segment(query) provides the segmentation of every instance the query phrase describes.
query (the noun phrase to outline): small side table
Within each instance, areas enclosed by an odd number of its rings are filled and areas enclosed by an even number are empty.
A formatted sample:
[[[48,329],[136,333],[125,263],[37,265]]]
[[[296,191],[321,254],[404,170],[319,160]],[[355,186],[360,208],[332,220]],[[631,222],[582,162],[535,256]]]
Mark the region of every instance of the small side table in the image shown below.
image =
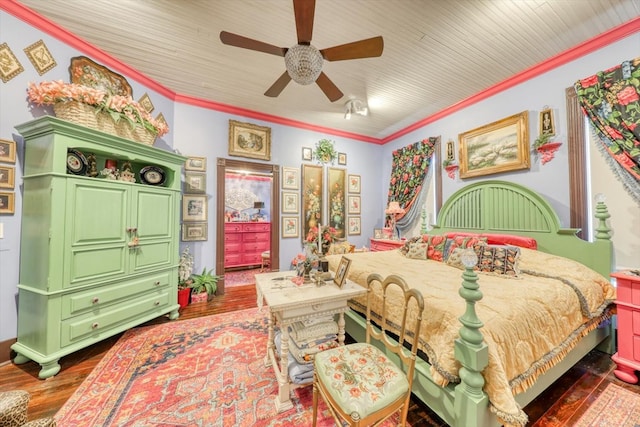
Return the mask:
[[[288,373],[289,347],[289,337],[288,326],[295,322],[339,313],[338,326],[338,340],[340,345],[344,345],[345,333],[345,326],[344,313],[350,309],[347,304],[348,300],[366,293],[366,289],[348,280],[340,289],[332,282],[328,282],[323,286],[318,286],[314,283],[304,284],[299,286],[290,281],[295,275],[285,272],[271,272],[255,275],[257,290],[258,306],[262,308],[263,300],[267,305],[270,312],[268,334],[268,340],[265,359],[265,366],[272,366],[279,385],[279,391],[275,401],[277,411],[281,412],[293,408],[290,398],[290,391],[299,386],[290,381]],[[274,326],[277,324],[281,331],[281,350],[279,355],[276,354]]]
[[[610,275],[616,279],[617,285],[617,297],[616,301],[617,309],[617,336],[618,352],[612,356],[612,360],[618,365],[614,372],[615,376],[621,380],[635,385],[638,381],[635,371],[640,370],[640,274],[635,274],[630,271],[615,272]]]

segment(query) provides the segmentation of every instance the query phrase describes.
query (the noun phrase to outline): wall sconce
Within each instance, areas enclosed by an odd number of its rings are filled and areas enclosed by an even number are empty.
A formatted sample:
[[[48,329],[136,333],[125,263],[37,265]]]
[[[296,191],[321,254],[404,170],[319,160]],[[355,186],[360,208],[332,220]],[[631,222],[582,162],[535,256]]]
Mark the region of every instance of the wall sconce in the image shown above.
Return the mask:
[[[368,116],[368,108],[365,102],[361,100],[357,99],[350,99],[345,105],[345,113],[344,117],[346,120],[350,120],[353,113],[354,114],[364,116]]]

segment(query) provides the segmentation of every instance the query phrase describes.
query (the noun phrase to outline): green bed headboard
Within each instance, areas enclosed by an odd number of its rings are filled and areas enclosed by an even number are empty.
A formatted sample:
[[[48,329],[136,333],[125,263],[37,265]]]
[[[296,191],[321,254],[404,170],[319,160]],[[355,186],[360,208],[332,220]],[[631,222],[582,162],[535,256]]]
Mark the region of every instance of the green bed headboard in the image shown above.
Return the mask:
[[[610,231],[605,222],[609,215],[603,202],[599,202],[596,209],[596,216],[599,220],[595,242],[586,242],[575,235],[579,229],[561,228],[558,216],[548,202],[536,192],[521,185],[504,181],[490,180],[471,184],[459,190],[447,199],[440,211],[433,231],[439,233],[458,231],[476,233],[491,233],[512,234],[526,236],[536,239],[539,250],[579,261],[607,277],[612,270],[613,260],[613,250],[610,238]]]

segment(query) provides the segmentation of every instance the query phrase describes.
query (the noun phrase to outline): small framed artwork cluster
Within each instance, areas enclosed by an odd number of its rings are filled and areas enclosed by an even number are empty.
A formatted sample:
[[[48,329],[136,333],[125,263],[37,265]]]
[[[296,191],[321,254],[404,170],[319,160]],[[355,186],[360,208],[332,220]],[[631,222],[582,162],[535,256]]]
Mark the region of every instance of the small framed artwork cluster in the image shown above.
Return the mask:
[[[13,165],[16,161],[16,141],[10,140],[0,139],[0,214],[7,214],[11,215],[15,213],[15,195],[14,191],[15,185],[15,168]]]
[[[182,241],[204,241],[208,240],[208,221],[206,186],[206,157],[188,157],[185,163],[185,174],[182,203]]]
[[[281,198],[281,214],[282,212],[281,221],[282,221],[281,228],[282,238],[296,238],[300,236],[299,210],[300,204],[300,169],[296,167],[282,167]]]
[[[347,210],[348,218],[347,231],[348,235],[361,235],[361,195],[360,197],[361,189],[361,176],[359,175],[349,174],[347,178],[348,183],[347,188],[348,192],[347,203]]]

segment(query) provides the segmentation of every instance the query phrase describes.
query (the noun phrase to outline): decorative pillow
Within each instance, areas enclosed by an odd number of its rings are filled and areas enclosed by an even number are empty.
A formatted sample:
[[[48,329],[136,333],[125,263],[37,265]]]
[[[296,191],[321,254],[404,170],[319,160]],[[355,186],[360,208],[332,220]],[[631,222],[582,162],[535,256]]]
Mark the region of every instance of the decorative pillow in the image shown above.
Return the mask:
[[[473,247],[478,259],[477,267],[479,272],[490,272],[510,276],[517,277],[520,272],[518,267],[518,263],[521,251],[519,247],[506,245],[492,245],[478,244]]]
[[[411,242],[409,245],[408,250],[405,256],[412,259],[427,259],[427,251],[429,246],[428,243],[420,242]]]
[[[326,254],[328,255],[337,254],[343,254],[350,253],[352,249],[352,245],[347,241],[343,241],[345,242],[337,243],[332,243],[329,247]]]
[[[424,235],[420,236],[416,236],[406,240],[403,246],[399,248],[399,250],[402,254],[406,256],[409,250],[411,243],[420,242],[428,242],[428,235]],[[423,240],[423,236],[427,236],[426,239]]]
[[[465,249],[461,248],[454,248],[450,253],[446,259],[446,264],[456,268],[463,269],[465,268],[461,260],[461,256],[463,253]]]
[[[447,240],[445,244],[444,255],[445,262],[452,252],[457,248],[473,248],[477,244],[481,242],[483,243],[487,243],[487,238],[478,236],[455,235],[451,238],[448,234]]]
[[[442,262],[444,259],[444,250],[446,242],[446,237],[442,235],[430,235],[428,241],[427,258],[433,260]]]

